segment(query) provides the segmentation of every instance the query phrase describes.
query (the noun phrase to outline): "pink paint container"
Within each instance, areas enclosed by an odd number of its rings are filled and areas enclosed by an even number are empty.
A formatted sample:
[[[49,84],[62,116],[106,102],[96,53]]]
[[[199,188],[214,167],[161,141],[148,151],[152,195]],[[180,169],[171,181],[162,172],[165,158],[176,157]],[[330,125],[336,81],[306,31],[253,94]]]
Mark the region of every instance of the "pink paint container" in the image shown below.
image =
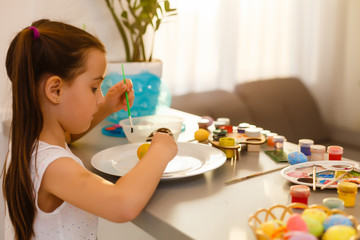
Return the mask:
[[[342,159],[343,149],[341,146],[328,146],[327,151],[329,159],[330,160],[338,160],[338,161]]]

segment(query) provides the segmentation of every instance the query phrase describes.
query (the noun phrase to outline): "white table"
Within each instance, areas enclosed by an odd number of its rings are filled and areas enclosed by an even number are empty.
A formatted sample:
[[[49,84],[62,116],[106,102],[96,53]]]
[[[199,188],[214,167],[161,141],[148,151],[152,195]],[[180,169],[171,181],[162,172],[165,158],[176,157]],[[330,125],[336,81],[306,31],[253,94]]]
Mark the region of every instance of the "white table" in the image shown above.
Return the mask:
[[[222,167],[198,176],[175,180],[161,182],[145,210],[132,222],[157,239],[207,239],[255,239],[247,222],[250,215],[254,213],[261,208],[268,208],[273,205],[290,203],[289,189],[292,184],[283,178],[278,171],[259,176],[230,185],[223,184],[228,180],[267,170],[276,168],[284,164],[277,163],[270,159],[263,151],[260,152],[242,152],[235,169],[228,160]],[[71,150],[82,159],[87,168],[111,181],[116,181],[118,177],[102,173],[93,168],[90,163],[91,158],[95,153],[110,147],[127,143],[126,139],[101,135],[101,128],[112,123],[104,121],[81,139],[71,145]],[[197,126],[198,116],[193,115],[169,109],[164,113],[183,117],[186,125],[186,131],[179,136],[179,141],[186,141],[192,139]],[[336,190],[332,189],[312,191],[309,200],[309,204],[321,204],[323,198],[337,196]],[[360,194],[358,194],[356,208],[346,208],[346,212],[359,217],[360,213]],[[284,148],[297,148],[294,144],[287,143]]]

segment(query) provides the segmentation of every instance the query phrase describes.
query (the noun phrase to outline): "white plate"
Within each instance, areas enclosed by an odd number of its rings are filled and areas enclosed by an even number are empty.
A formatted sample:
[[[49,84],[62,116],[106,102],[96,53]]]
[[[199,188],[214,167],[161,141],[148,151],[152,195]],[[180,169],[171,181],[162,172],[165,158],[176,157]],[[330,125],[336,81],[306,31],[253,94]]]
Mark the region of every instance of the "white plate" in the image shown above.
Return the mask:
[[[198,175],[204,173],[222,166],[226,160],[226,155],[220,150],[207,145],[196,143],[190,143],[178,142],[178,154],[174,159],[170,161],[163,175],[162,180],[183,178]],[[91,159],[91,163],[94,168],[105,173],[117,176],[123,176],[133,168],[139,161],[137,155],[137,149],[142,143],[133,143],[129,144],[121,145],[106,149],[95,154]]]
[[[329,175],[326,177],[319,176],[316,178],[317,182],[316,183],[316,187],[320,187],[326,184],[327,182],[332,180],[343,173],[346,168],[344,167],[354,167],[355,172],[360,172],[359,165],[358,167],[357,163],[346,161],[311,161],[307,162],[291,165],[285,168],[281,171],[281,175],[289,181],[294,183],[303,185],[312,186],[312,183],[305,182],[300,179],[307,178],[310,182],[310,178],[312,181],[312,169],[315,164],[316,168],[317,176],[319,172],[327,171],[328,170],[337,172],[342,171],[331,177]],[[352,176],[351,178],[345,177],[340,180],[347,180],[360,181],[360,176]],[[337,188],[337,182],[328,186],[327,188]],[[357,185],[360,187],[360,184]]]

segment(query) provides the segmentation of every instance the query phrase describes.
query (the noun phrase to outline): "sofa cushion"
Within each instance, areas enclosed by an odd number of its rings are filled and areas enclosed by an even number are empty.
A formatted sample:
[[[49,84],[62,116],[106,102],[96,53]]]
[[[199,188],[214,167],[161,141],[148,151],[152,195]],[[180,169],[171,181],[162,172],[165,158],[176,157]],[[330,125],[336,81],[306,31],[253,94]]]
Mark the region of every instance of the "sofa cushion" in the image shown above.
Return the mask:
[[[242,122],[254,122],[251,118],[248,110],[241,100],[233,93],[228,91],[222,90],[213,90],[215,91],[210,91],[198,93],[191,93],[183,95],[173,97],[171,107],[173,108],[201,116],[211,116],[215,120],[220,117],[226,117],[230,119],[232,125],[237,125]]]
[[[292,142],[297,143],[299,139],[304,138],[313,139],[315,142],[329,139],[326,127],[321,117],[318,106],[308,90],[300,80],[296,78],[276,78],[278,79],[261,80],[239,84],[235,87],[235,91],[247,107],[252,119],[254,120],[253,124],[285,136],[287,140]]]

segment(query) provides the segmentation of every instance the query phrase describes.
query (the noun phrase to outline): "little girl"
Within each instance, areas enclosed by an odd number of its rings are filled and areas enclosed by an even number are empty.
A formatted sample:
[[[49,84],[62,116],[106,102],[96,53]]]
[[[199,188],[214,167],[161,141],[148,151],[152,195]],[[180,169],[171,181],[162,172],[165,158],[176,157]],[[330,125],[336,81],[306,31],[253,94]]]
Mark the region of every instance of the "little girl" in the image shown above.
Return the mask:
[[[133,169],[114,184],[103,179],[84,168],[82,162],[71,152],[66,143],[67,133],[77,137],[87,131],[110,114],[121,109],[126,110],[125,92],[128,92],[130,102],[133,103],[134,95],[131,81],[116,83],[103,98],[100,88],[106,69],[105,48],[99,40],[85,31],[63,23],[40,19],[18,33],[10,45],[6,60],[7,73],[12,83],[13,103],[13,114],[10,141],[10,148],[3,172],[3,190],[7,208],[5,234],[5,239],[25,240],[30,239],[96,239],[97,216],[116,222],[125,222],[134,219],[143,209],[153,194],[168,163],[177,153],[177,145],[169,135],[162,133],[156,134],[147,153]]]

